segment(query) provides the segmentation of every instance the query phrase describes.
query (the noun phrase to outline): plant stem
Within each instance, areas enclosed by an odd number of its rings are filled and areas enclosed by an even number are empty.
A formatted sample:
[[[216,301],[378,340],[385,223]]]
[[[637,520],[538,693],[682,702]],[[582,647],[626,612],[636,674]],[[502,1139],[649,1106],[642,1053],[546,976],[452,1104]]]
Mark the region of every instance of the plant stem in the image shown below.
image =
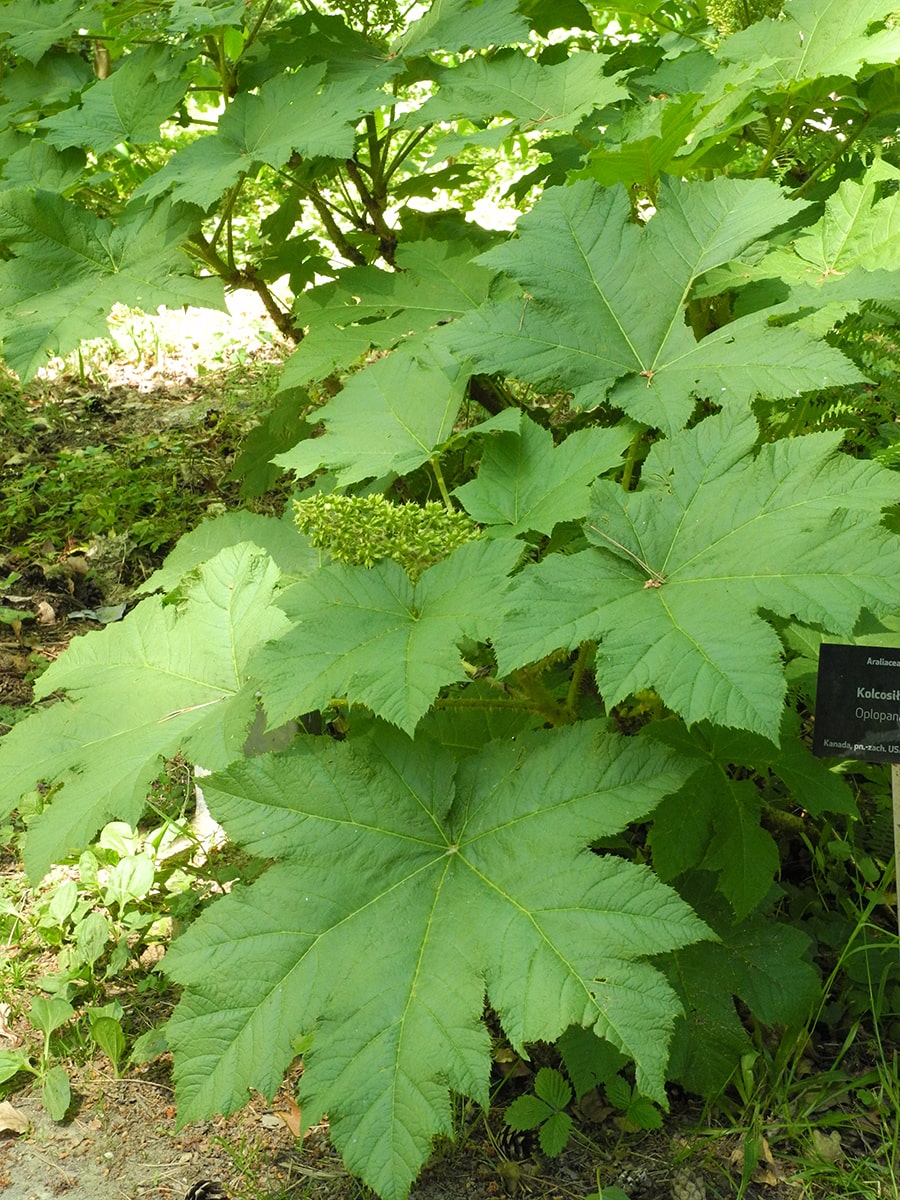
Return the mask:
[[[639,430],[635,435],[630,443],[622,474],[621,485],[624,491],[630,491],[632,486],[632,481],[638,453],[641,444],[643,439],[643,430]]]
[[[577,716],[577,702],[589,658],[595,647],[595,643],[592,641],[581,643],[578,651],[565,703],[566,708],[574,721]]]
[[[445,483],[438,456],[433,456],[430,460],[430,464],[432,468],[442,499],[446,507],[450,511],[454,511],[454,506]]]

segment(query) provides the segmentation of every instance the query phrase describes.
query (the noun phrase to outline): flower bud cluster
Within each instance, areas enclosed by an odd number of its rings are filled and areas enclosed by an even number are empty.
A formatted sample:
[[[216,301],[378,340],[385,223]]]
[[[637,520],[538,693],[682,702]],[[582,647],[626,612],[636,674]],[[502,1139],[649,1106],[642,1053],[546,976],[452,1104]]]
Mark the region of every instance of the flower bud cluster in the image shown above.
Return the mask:
[[[450,510],[440,503],[393,503],[382,495],[355,496],[319,494],[294,501],[294,520],[315,547],[327,550],[336,561],[369,567],[387,557],[396,562],[415,580],[428,567],[447,556],[460,546],[480,535],[480,528],[462,511]]]
[[[707,14],[710,21],[722,35],[727,35],[741,30],[766,17],[777,17],[783,9],[784,0],[707,0]]]

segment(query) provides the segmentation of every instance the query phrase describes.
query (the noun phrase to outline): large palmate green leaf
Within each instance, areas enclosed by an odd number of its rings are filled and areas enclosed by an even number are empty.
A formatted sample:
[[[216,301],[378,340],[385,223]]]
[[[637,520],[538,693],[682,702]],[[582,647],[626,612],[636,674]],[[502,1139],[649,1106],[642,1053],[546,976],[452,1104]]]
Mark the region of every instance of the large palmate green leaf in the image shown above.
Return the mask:
[[[660,187],[659,211],[643,228],[633,223],[625,189],[604,190],[587,181],[551,191],[519,223],[519,237],[483,255],[480,260],[511,275],[523,288],[518,298],[491,303],[453,326],[446,341],[485,371],[502,370],[522,380],[574,391],[576,404],[592,408],[607,398],[638,420],[672,434],[688,421],[697,396],[713,398],[717,404],[745,403],[759,393],[775,396],[859,379],[859,373],[843,356],[797,328],[768,328],[764,311],[732,323],[697,341],[684,317],[692,286],[703,274],[735,258],[747,246],[797,211],[772,183],[719,178],[706,184],[667,181]]]
[[[400,246],[396,258],[396,270],[391,272],[371,266],[358,267],[342,272],[338,280],[307,290],[295,301],[293,316],[296,325],[310,330],[286,364],[280,383],[281,390],[323,379],[336,369],[349,366],[372,349],[390,349],[413,334],[424,332],[436,324],[459,317],[481,305],[487,298],[492,275],[486,268],[472,263],[477,248],[464,238],[451,241],[422,241]]]
[[[666,957],[663,963],[666,974],[683,1003],[684,1015],[677,1020],[669,1068],[670,1074],[692,1092],[716,1099],[732,1077],[742,1054],[753,1052],[753,1045],[734,1004],[737,997],[764,1026],[791,1025],[805,1020],[820,990],[818,974],[809,961],[810,942],[801,931],[773,920],[771,916],[756,914],[734,926],[723,913],[717,919],[707,917],[721,939],[718,943],[679,949]]]
[[[794,713],[786,713],[781,731],[783,742],[781,749],[747,730],[722,729],[703,721],[689,730],[679,721],[656,721],[646,732],[701,764],[679,792],[663,801],[656,812],[650,837],[655,872],[666,882],[699,865],[716,874],[718,887],[740,920],[747,916],[766,897],[778,868],[779,852],[773,836],[759,823],[764,800],[755,780],[735,775],[735,766],[753,767],[758,777],[767,769],[785,784],[793,803],[816,817],[828,811],[855,815],[856,808],[851,791],[820,760],[813,757],[799,736],[799,721]]]
[[[660,174],[668,168],[698,122],[695,112],[700,96],[694,91],[670,98],[653,97],[637,110],[627,109],[620,120],[605,132],[601,146],[592,151],[582,174],[608,187],[620,182],[628,186],[637,185],[654,195]]]
[[[704,141],[721,142],[725,136],[757,120],[760,99],[768,93],[777,104],[785,93],[796,93],[805,84],[820,79],[823,97],[835,89],[828,83],[836,76],[852,77],[873,64],[894,64],[900,52],[900,30],[894,21],[884,21],[896,11],[889,0],[861,0],[850,4],[839,0],[790,0],[779,17],[760,20],[726,38],[718,48],[719,69],[704,79],[703,113],[693,133],[692,146]],[[690,73],[690,65],[676,61],[672,64],[676,76]],[[700,90],[690,82],[683,90]]]
[[[513,119],[494,132],[501,139],[513,132],[548,131],[570,131],[592,110],[627,96],[627,90],[603,72],[607,61],[603,56],[586,53],[576,54],[555,65],[543,66],[523,53],[516,52],[492,58],[476,56],[456,67],[444,69],[437,76],[439,91],[412,115],[416,123],[447,122],[462,117],[471,122],[508,116]],[[470,140],[466,134],[458,134],[461,139]]]
[[[588,484],[618,463],[634,432],[626,423],[607,429],[585,429],[571,434],[555,448],[552,435],[523,414],[518,431],[497,431],[487,440],[477,478],[456,489],[454,493],[472,517],[481,524],[492,526],[492,532],[514,536],[532,530],[549,534],[558,522],[584,517],[589,507]]]
[[[225,549],[243,542],[250,542],[267,553],[284,577],[301,577],[319,568],[320,554],[298,530],[292,520],[280,519],[243,510],[235,510],[205,521],[181,537],[162,565],[136,591],[147,594],[157,591],[170,591],[178,585],[186,574],[205,563]]]
[[[53,353],[66,353],[86,338],[107,335],[106,315],[117,301],[152,313],[160,306],[196,305],[224,309],[224,293],[220,280],[194,277],[181,245],[193,226],[190,217],[163,203],[150,210],[138,203],[126,210],[116,225],[65,200],[59,193],[12,189],[0,192],[0,239],[17,257],[0,263],[0,331],[5,361],[24,378],[30,378]]]
[[[487,641],[512,568],[522,553],[519,544],[480,540],[465,545],[424,572],[415,586],[401,567],[387,559],[370,568],[332,564],[286,590],[281,602],[295,627],[259,652],[252,665],[261,680],[262,701],[273,724],[278,725],[298,713],[326,707],[333,697],[347,696],[348,702],[366,704],[378,715],[412,733],[442,687],[467,678],[458,645],[465,637]]]
[[[639,490],[628,493],[606,480],[595,483],[585,532],[596,548],[565,557],[553,555],[522,573],[509,597],[510,611],[493,638],[502,674],[555,650],[598,639],[597,680],[608,705],[650,687],[690,724],[702,720],[753,730],[777,742],[785,690],[777,635],[760,613],[762,609],[849,636],[862,607],[884,612],[900,605],[900,541],[878,523],[878,508],[896,502],[896,476],[873,463],[853,460],[837,453],[841,435],[819,434],[764,445],[755,454],[756,422],[747,413],[725,412],[653,448],[646,461]]]
[[[326,66],[320,65],[278,75],[262,84],[257,94],[241,92],[220,118],[216,132],[201,138],[177,152],[167,164],[136,191],[136,195],[156,196],[171,190],[173,199],[207,208],[244,175],[251,174],[262,164],[280,168],[294,152],[311,157],[322,155],[342,159],[353,154],[354,126],[360,115],[389,100],[386,95],[353,79],[336,83],[325,83]]]
[[[21,138],[24,143],[10,153],[0,169],[0,189],[15,188],[29,188],[61,192],[75,184],[81,176],[85,165],[85,154],[75,149],[61,153],[42,140]]]
[[[283,860],[249,889],[238,889],[203,915],[167,954],[166,968],[187,989],[166,1030],[174,1052],[181,1120],[239,1108],[251,1087],[272,1096],[300,1034],[315,1032],[299,1091],[307,1124],[327,1110],[331,1134],[350,1168],[388,1200],[402,1200],[429,1151],[434,1132],[451,1133],[450,1088],[487,1103],[491,1043],[482,1021],[485,991],[514,1046],[558,1036],[571,1024],[589,1026],[635,1061],[637,1085],[644,1094],[662,1100],[667,1040],[678,1006],[660,973],[642,958],[703,938],[707,929],[686,905],[645,868],[585,852],[589,841],[643,816],[683,777],[683,768],[661,747],[618,738],[587,722],[552,734],[528,734],[459,761],[438,743],[414,742],[385,726],[347,742],[302,738],[290,751],[237,765],[203,785],[213,812],[232,837],[254,853]]]
[[[366,479],[408,473],[425,462],[451,436],[470,376],[461,363],[439,345],[413,341],[351,378],[346,387],[317,413],[327,429],[321,437],[305,440],[273,460],[300,477],[311,475],[324,466],[333,469],[340,486]]]
[[[180,74],[186,62],[186,55],[175,55],[169,46],[142,47],[127,56],[106,80],[99,80],[83,93],[81,106],[68,109],[40,123],[47,131],[47,140],[56,148],[85,147],[100,155],[122,142],[149,143],[158,141],[161,123],[171,117],[184,95],[187,80]]]
[[[480,0],[433,0],[428,11],[405,32],[391,47],[392,53],[407,57],[424,54],[435,50],[454,51],[528,41],[530,27],[518,11],[518,0],[490,0],[489,4]]]
[[[24,790],[42,780],[63,786],[60,794],[30,826],[25,858],[31,876],[37,878],[73,849],[84,848],[98,828],[113,817],[136,823],[144,808],[148,785],[159,771],[160,759],[184,748],[194,760],[214,769],[239,757],[257,702],[252,688],[245,688],[247,658],[256,646],[287,625],[283,613],[271,603],[279,572],[266,554],[246,543],[224,550],[199,570],[180,604],[167,604],[155,597],[144,601],[125,620],[73,641],[65,655],[56,660],[34,685],[38,699],[63,690],[67,697],[15,727],[0,745],[0,810],[8,813]]]
[[[53,44],[63,40],[80,28],[97,29],[102,28],[103,18],[99,9],[76,0],[58,0],[46,4],[39,0],[10,0],[0,8],[0,33],[10,35],[4,46],[35,65]]]
[[[897,11],[891,0],[854,0],[853,4],[841,0],[790,0],[779,18],[766,18],[727,38],[720,48],[720,54],[727,62],[752,64],[761,68],[758,86],[791,85],[819,77],[847,76],[853,79],[864,65],[894,63],[900,54],[900,28],[893,22],[884,22]]]
[[[835,309],[839,315],[866,298],[892,300],[897,296],[896,273],[900,265],[900,194],[892,190],[881,196],[881,188],[895,189],[900,178],[900,171],[878,159],[860,180],[844,180],[826,202],[822,216],[785,246],[778,246],[763,256],[750,252],[749,261],[740,259],[706,276],[702,291],[713,294],[754,281],[764,281],[775,292],[788,296],[779,308],[787,313],[808,306],[818,320],[822,311]],[[834,319],[833,315],[823,329],[829,329]]]

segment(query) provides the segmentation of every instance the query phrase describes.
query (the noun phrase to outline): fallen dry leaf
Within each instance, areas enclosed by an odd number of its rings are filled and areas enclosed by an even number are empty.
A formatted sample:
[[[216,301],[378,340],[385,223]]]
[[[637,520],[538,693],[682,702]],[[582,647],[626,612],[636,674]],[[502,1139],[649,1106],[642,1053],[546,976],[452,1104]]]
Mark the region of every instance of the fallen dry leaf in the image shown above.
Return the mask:
[[[54,608],[46,601],[40,601],[36,607],[36,620],[39,625],[53,625],[56,621],[56,614]]]
[[[6,1100],[0,1103],[0,1132],[7,1132],[17,1134],[25,1133],[29,1124],[28,1118],[19,1110]]]
[[[302,1110],[292,1098],[288,1098],[286,1102],[286,1108],[275,1110],[275,1113],[284,1123],[293,1136],[298,1139],[301,1137],[302,1123]]]
[[[0,1006],[0,1037],[7,1039],[14,1045],[18,1045],[20,1040],[10,1027],[8,1023],[12,1006],[8,1003],[2,1003]]]

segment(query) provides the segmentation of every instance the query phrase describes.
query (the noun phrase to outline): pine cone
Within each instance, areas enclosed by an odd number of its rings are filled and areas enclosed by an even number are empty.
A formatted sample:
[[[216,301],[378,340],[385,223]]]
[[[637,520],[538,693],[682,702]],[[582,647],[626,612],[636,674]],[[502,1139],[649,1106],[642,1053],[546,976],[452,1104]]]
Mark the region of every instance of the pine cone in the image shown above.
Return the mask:
[[[706,1200],[706,1187],[701,1176],[682,1169],[676,1172],[672,1180],[671,1191],[672,1200]]]

